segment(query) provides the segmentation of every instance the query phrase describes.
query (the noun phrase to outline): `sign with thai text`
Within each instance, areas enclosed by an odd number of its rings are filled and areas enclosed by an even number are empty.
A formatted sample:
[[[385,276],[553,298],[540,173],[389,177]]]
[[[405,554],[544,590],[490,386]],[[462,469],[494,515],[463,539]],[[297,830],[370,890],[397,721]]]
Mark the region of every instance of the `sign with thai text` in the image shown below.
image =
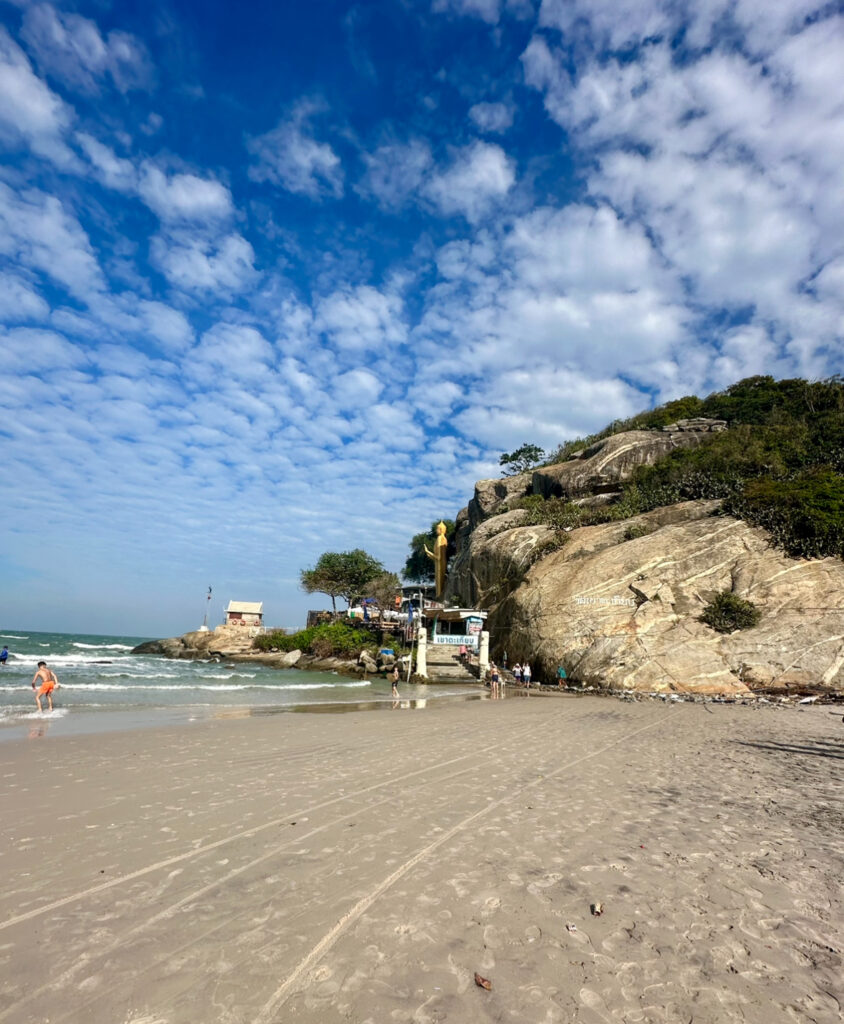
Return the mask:
[[[432,643],[438,645],[446,645],[457,646],[464,645],[468,647],[477,647],[478,643],[478,635],[467,635],[455,634],[453,635],[437,635],[432,638]]]

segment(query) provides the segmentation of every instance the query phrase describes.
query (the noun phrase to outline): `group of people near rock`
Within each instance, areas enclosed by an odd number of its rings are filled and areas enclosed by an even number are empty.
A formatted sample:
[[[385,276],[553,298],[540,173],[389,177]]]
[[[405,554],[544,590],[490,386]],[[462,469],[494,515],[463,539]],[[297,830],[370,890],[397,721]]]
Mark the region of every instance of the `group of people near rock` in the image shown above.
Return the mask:
[[[523,684],[526,688],[530,688],[532,673],[530,664],[526,662],[522,665],[517,662],[512,669],[512,674],[517,685]]]
[[[515,684],[529,689],[533,681],[531,665],[527,662],[521,664],[517,662],[511,670]],[[489,681],[495,690],[499,681],[503,687],[507,668],[506,653],[504,653],[503,669],[499,669],[495,663],[491,663],[489,670]],[[564,689],[568,683],[567,672],[561,664],[556,671],[558,689]],[[540,680],[534,685],[542,685]]]
[[[530,665],[527,662],[523,665],[517,664],[513,666],[512,673],[516,685],[530,688],[532,676]],[[490,686],[494,694],[498,692],[499,684],[503,686],[505,681],[503,673],[506,669],[502,670],[493,661],[489,667],[488,673]]]

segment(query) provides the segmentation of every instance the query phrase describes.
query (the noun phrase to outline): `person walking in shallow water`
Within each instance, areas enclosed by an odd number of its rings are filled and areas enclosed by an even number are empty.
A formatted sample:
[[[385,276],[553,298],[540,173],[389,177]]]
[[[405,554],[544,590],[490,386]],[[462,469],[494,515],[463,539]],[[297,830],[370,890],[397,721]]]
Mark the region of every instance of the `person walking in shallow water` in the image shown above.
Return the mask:
[[[499,685],[500,677],[499,670],[495,663],[490,664],[490,672],[491,694],[492,698],[497,698],[499,693]]]
[[[53,711],[52,695],[54,691],[61,687],[54,672],[46,666],[46,662],[40,661],[38,664],[38,668],[32,680],[32,688],[35,693],[35,698],[39,713],[43,710],[41,702],[42,695],[47,698],[49,711]],[[41,680],[40,688],[36,691],[36,680]]]
[[[400,677],[398,664],[396,663],[393,667],[391,675],[392,687],[392,696],[398,699],[399,695],[397,687]]]
[[[8,646],[4,645],[0,654],[0,667],[5,667],[9,655]]]

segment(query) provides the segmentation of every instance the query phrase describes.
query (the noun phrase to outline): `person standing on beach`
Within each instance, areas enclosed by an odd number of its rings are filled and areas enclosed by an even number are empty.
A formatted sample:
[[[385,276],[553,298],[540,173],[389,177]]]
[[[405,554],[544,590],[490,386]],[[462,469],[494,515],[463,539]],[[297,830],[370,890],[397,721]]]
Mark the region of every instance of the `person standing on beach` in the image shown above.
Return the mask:
[[[517,662],[513,667],[512,671],[516,685],[521,685],[522,679],[522,669],[521,664]]]
[[[46,666],[46,662],[40,661],[36,672],[32,681],[32,688],[35,693],[35,698],[38,708],[38,712],[42,712],[41,697],[44,696],[47,698],[49,710],[53,711],[52,695],[54,691],[61,687],[54,672]],[[40,688],[36,691],[36,680],[41,680]]]
[[[398,699],[399,695],[397,687],[400,677],[398,664],[396,663],[393,667],[391,675],[392,685],[392,696]]]
[[[492,663],[490,667],[491,695],[497,698],[499,691],[499,683],[500,677],[498,668],[496,664]]]
[[[0,654],[0,666],[5,667],[6,665],[9,654],[8,647],[4,645]]]
[[[557,668],[558,688],[563,688],[567,683],[567,674],[565,668],[561,665]]]
[[[531,682],[531,668],[529,663],[525,663],[522,667],[522,676],[524,683],[525,687],[529,689]]]

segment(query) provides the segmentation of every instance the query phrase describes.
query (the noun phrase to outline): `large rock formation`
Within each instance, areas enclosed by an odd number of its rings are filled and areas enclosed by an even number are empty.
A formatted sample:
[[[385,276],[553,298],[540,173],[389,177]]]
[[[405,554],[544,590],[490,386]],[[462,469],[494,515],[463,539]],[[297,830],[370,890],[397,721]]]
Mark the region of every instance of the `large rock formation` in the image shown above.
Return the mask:
[[[509,661],[530,659],[536,676],[552,681],[561,663],[572,681],[599,688],[707,693],[745,693],[751,690],[794,692],[844,691],[844,563],[839,559],[798,560],[772,547],[765,531],[717,513],[719,502],[695,501],[662,508],[631,519],[572,530],[563,536],[546,526],[524,526],[525,512],[517,510],[475,521],[467,508],[458,516],[458,550],[451,569],[448,598],[456,604],[486,608],[494,657],[507,651]],[[587,498],[619,486],[636,465],[653,461],[680,438],[700,438],[702,431],[671,430],[617,434],[581,458],[536,472],[530,489],[535,493],[559,493]],[[722,590],[752,601],[762,614],[754,627],[722,635],[699,620],[706,604]],[[485,496],[492,493],[488,480],[478,484]]]
[[[609,436],[588,447],[568,461],[539,469],[533,473],[531,492],[545,497],[560,496],[569,498],[618,492],[639,465],[651,465],[675,449],[697,445],[711,433],[725,426],[720,420],[681,421],[659,431],[632,431]]]

